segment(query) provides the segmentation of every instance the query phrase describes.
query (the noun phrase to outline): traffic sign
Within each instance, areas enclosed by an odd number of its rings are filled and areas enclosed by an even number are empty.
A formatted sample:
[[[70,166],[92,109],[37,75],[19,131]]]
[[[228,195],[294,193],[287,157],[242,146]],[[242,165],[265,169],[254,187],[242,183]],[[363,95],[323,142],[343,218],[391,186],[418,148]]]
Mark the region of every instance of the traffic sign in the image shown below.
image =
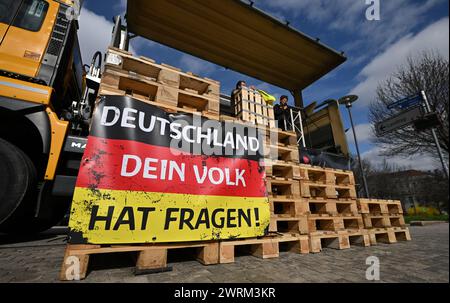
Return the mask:
[[[417,132],[418,131],[422,131],[427,130],[431,128],[436,127],[440,125],[439,115],[435,112],[424,115],[422,118],[421,118],[415,121],[414,122],[414,126]]]
[[[399,109],[406,109],[417,105],[423,102],[423,97],[419,94],[417,95],[411,96],[397,101],[388,105],[387,108],[390,109],[398,108]]]
[[[418,106],[411,109],[404,111],[399,114],[387,119],[387,120],[377,123],[375,127],[377,135],[382,135],[395,130],[406,126],[421,118],[423,114],[419,106]]]

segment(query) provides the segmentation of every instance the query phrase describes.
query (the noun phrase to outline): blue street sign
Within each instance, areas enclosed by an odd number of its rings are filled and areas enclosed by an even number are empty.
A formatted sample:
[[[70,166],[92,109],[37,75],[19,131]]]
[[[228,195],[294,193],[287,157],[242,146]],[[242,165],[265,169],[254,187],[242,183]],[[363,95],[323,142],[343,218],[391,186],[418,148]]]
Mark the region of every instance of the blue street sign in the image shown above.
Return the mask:
[[[390,104],[386,107],[389,109],[393,109],[395,108],[402,109],[406,109],[417,105],[423,102],[423,98],[421,94],[416,95],[412,96],[400,100]]]

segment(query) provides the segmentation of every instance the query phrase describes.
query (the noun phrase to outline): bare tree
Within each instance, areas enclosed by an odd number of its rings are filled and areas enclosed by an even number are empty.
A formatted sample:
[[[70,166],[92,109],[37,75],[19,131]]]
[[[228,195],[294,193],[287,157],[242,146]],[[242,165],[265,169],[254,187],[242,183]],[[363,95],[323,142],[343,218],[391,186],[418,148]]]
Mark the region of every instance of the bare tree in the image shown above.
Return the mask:
[[[444,211],[448,212],[449,200],[449,192],[448,181],[442,171],[438,170],[423,172],[418,172],[409,167],[401,166],[391,163],[384,159],[382,163],[375,164],[368,159],[363,159],[364,172],[366,176],[370,193],[370,198],[377,199],[390,199],[406,201],[406,197],[414,196],[416,201],[421,205],[434,206],[440,213]],[[355,177],[357,193],[360,198],[364,192],[362,184],[362,177],[360,172],[359,163],[352,156],[352,167]]]
[[[387,105],[405,97],[417,94],[422,90],[426,91],[432,110],[437,112],[440,120],[440,124],[436,129],[437,135],[442,148],[445,152],[445,157],[448,158],[449,144],[449,62],[435,51],[428,51],[415,56],[409,57],[405,65],[398,68],[396,72],[378,86],[376,101],[370,105],[369,119],[373,125],[391,116],[396,113],[396,109],[388,110]],[[384,155],[388,156],[399,155],[405,156],[417,153],[425,153],[437,157],[435,145],[430,131],[417,132],[411,127],[406,127],[381,136],[378,136],[373,140],[377,143],[387,147]]]

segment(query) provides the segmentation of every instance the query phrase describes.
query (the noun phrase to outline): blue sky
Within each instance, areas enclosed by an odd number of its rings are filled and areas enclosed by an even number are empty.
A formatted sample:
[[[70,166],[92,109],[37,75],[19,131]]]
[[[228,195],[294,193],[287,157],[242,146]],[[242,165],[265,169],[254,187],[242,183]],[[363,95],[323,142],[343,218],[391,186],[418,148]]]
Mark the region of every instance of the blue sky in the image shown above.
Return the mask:
[[[449,21],[448,16],[449,0],[380,0],[380,21],[367,21],[366,10],[369,6],[365,0],[254,0],[255,6],[283,21],[288,20],[292,26],[312,37],[319,37],[321,42],[339,51],[344,51],[348,58],[347,62],[303,91],[306,104],[331,98],[337,98],[351,93],[359,95],[360,99],[354,107],[354,117],[363,156],[379,164],[382,160],[380,153],[383,147],[370,144],[371,130],[367,117],[368,105],[374,98],[377,84],[387,78],[408,56],[430,49],[436,50],[448,60],[449,54]],[[159,61],[220,81],[222,92],[229,93],[237,80],[241,78],[276,95],[290,94],[281,89],[241,75],[153,42],[137,38],[132,44],[132,51]],[[125,12],[126,0],[85,0],[80,18],[80,38],[84,61],[88,62],[95,50],[104,51],[109,41],[113,16]],[[408,158],[391,157],[390,162],[418,169],[428,169],[439,165],[430,158],[413,155]],[[343,107],[341,113],[345,128],[350,127],[347,113]],[[348,143],[354,151],[353,138],[348,131]]]

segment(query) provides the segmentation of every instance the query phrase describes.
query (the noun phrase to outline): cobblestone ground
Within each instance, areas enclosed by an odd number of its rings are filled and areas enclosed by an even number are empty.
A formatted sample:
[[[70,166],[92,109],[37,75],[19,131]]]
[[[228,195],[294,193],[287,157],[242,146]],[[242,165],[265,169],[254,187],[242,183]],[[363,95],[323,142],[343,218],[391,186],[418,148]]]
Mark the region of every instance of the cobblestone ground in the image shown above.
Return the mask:
[[[100,256],[91,259],[90,272],[84,282],[365,282],[366,258],[370,256],[377,256],[380,261],[381,282],[449,282],[449,224],[439,224],[424,227],[409,227],[413,241],[394,244],[383,244],[366,248],[356,247],[346,250],[325,249],[322,253],[317,254],[299,255],[286,252],[282,252],[279,259],[262,260],[251,256],[238,256],[235,263],[209,266],[204,266],[195,261],[178,259],[169,254],[169,264],[174,269],[169,272],[148,275],[134,276],[133,255],[112,254]],[[58,282],[58,275],[64,253],[65,229],[55,228],[34,239],[14,239],[0,234],[0,282]]]

